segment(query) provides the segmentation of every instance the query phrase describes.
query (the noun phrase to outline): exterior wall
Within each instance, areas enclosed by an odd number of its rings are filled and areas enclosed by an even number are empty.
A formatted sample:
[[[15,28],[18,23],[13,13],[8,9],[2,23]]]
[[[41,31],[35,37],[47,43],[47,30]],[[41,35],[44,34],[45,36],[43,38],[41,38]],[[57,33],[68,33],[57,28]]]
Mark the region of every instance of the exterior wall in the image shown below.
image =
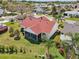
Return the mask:
[[[58,29],[58,23],[55,23],[55,24],[51,31],[47,36],[49,36],[46,38],[50,39],[50,38]]]
[[[38,36],[33,34],[26,31],[25,32],[25,38],[35,41],[38,41]]]
[[[22,28],[21,27],[21,31],[27,40],[28,39],[35,41],[38,41],[38,36],[29,28],[26,29]]]

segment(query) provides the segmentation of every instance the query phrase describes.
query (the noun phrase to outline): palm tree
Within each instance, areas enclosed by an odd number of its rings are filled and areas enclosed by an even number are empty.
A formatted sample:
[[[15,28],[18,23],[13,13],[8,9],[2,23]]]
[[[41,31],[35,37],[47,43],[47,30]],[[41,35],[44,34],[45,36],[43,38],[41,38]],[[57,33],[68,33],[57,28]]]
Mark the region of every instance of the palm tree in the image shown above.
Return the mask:
[[[46,53],[46,57],[47,59],[51,59],[50,55],[51,55],[49,51],[49,50],[53,45],[54,41],[48,39],[45,41]]]
[[[70,57],[70,49],[69,44],[64,41],[63,40],[62,44],[64,48],[64,55],[65,59],[69,59]]]
[[[79,48],[79,42],[78,44],[79,40],[79,33],[73,33],[75,34],[69,33],[69,35],[70,35],[72,39],[72,45],[73,43],[72,47],[73,45],[72,49],[74,50],[74,54],[77,54],[75,56],[79,59],[79,52],[78,54],[79,50],[79,49],[76,48]]]
[[[79,33],[73,33],[75,34],[69,33],[70,37],[71,36],[73,44],[74,44],[78,45],[79,39]]]

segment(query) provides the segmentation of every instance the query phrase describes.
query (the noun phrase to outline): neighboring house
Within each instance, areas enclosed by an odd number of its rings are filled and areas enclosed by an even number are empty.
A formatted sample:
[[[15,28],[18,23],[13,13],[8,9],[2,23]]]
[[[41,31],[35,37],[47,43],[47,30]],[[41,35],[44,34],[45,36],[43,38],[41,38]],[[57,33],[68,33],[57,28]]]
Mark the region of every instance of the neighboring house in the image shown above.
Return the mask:
[[[36,14],[40,13],[44,13],[44,10],[42,8],[38,7],[34,9],[34,11]]]
[[[77,3],[77,8],[79,8],[79,3]]]
[[[23,32],[26,38],[36,41],[41,41],[43,39],[50,39],[51,36],[54,35],[55,31],[56,32],[58,28],[58,22],[57,24],[56,20],[52,19],[54,20],[51,21],[47,18],[43,16],[43,17],[36,18],[31,16],[28,17],[24,20],[23,20],[21,24],[22,28],[21,30],[25,32]]]
[[[38,14],[41,14],[39,13],[43,14],[47,14],[51,12],[50,10],[46,11],[48,10],[45,10],[45,8],[51,8],[53,6],[46,4],[42,3],[44,4],[35,4],[35,7],[33,11]]]
[[[4,12],[4,11],[1,7],[0,9],[0,16],[2,16]]]
[[[79,11],[66,11],[65,13],[64,11],[64,16],[71,17],[79,17]]]

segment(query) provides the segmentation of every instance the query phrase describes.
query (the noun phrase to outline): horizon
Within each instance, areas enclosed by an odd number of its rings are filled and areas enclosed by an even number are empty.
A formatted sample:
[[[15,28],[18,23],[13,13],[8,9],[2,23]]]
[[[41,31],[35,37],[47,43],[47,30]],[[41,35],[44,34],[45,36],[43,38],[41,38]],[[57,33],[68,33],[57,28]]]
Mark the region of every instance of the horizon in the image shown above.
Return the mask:
[[[70,2],[68,1],[73,1],[73,2],[78,0],[23,0],[26,1],[32,1],[43,2],[49,2],[54,1],[58,1],[65,2],[63,1],[68,2],[66,1]],[[19,1],[23,1],[21,0],[16,0]]]

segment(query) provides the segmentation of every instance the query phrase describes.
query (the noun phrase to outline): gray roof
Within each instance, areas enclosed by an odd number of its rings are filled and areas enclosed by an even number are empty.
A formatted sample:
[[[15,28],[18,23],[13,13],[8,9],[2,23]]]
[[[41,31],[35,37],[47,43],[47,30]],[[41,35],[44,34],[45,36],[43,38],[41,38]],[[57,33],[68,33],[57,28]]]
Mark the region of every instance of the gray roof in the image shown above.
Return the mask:
[[[66,22],[64,24],[64,29],[60,32],[67,34],[65,33],[70,33],[68,32],[73,33],[79,33],[79,25],[75,23],[74,24],[70,24]]]

